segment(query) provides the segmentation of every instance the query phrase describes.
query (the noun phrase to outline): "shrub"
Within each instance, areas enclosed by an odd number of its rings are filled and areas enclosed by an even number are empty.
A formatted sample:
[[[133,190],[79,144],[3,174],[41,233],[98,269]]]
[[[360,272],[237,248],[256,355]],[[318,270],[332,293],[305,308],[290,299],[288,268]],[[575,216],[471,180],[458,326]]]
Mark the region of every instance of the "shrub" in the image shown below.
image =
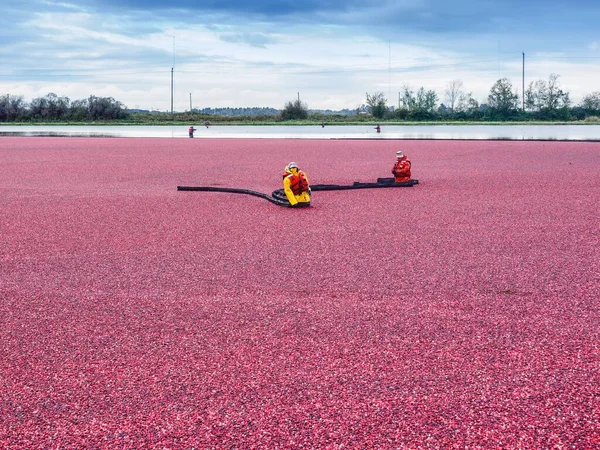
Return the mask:
[[[281,120],[289,120],[306,119],[308,116],[308,108],[306,104],[302,102],[299,99],[293,102],[287,102],[284,108],[281,112]]]

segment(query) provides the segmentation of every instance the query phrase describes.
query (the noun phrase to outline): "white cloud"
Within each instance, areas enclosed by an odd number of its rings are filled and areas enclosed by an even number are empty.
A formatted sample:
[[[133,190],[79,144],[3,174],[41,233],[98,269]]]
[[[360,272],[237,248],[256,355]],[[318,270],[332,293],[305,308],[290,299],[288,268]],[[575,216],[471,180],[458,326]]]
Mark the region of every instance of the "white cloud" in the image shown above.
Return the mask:
[[[71,3],[65,2],[57,2],[46,0],[47,1],[42,1],[41,4],[55,8],[57,7],[59,8],[63,8],[68,10],[81,11],[86,11],[86,9],[79,5]]]
[[[78,99],[93,95],[109,95],[131,107],[170,109],[170,71],[175,58],[175,110],[189,109],[189,94],[192,93],[194,106],[269,106],[280,108],[299,93],[311,108],[326,109],[354,108],[364,102],[366,92],[383,91],[392,105],[397,103],[398,92],[405,85],[435,90],[442,102],[447,82],[457,79],[463,80],[465,90],[481,102],[486,100],[490,88],[498,78],[508,77],[521,92],[521,50],[516,51],[498,35],[480,36],[450,34],[440,37],[414,33],[408,36],[377,37],[362,27],[335,25],[289,25],[282,29],[273,23],[215,24],[135,23],[131,16],[92,13],[74,4],[47,1],[46,5],[61,6],[51,12],[34,13],[20,26],[30,32],[19,41],[0,48],[4,59],[13,61],[13,65],[0,67],[0,91],[32,98],[52,92]],[[600,60],[571,59],[568,49],[559,48],[551,52],[526,54],[526,82],[558,73],[563,88],[570,90],[574,101],[600,88],[597,76]],[[382,16],[387,9],[378,5],[365,10],[347,12],[344,20],[359,20],[352,15]],[[598,50],[598,41],[589,44],[589,50]]]

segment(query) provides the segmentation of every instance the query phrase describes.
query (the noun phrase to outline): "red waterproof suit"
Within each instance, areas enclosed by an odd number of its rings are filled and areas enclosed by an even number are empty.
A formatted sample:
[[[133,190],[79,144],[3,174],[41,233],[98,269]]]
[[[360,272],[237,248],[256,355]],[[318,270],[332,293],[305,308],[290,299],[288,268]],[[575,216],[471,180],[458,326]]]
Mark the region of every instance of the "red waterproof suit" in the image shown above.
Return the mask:
[[[405,155],[401,158],[397,159],[396,163],[392,169],[392,173],[394,174],[395,178],[395,182],[405,182],[410,181],[411,177],[411,163]]]

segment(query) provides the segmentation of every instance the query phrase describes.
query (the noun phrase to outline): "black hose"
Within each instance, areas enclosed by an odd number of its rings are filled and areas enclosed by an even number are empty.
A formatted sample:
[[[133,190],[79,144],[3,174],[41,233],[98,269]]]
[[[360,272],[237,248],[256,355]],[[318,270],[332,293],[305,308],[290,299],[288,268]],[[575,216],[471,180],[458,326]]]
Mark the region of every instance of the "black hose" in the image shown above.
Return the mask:
[[[291,206],[286,197],[284,202],[280,199],[275,198],[263,193],[246,189],[233,188],[221,187],[213,187],[201,186],[197,187],[191,186],[177,186],[177,191],[203,191],[216,192],[237,193],[246,194],[256,196],[267,200],[271,202],[280,206],[289,207]]]
[[[279,206],[287,207],[291,207],[283,189],[278,189],[272,192],[271,196],[263,193],[246,189],[202,186],[197,187],[191,186],[177,186],[177,191],[204,191],[215,192],[238,193],[256,196],[267,200]],[[378,178],[377,183],[369,183],[355,182],[351,185],[319,184],[311,185],[311,191],[322,191],[343,190],[373,188],[398,187],[409,187],[418,184],[418,180],[411,180],[407,182],[395,182],[393,178]],[[300,203],[299,206],[309,206],[309,204],[304,204]]]
[[[314,191],[346,190],[354,189],[377,188],[407,187],[411,187],[414,185],[418,184],[418,180],[410,180],[407,182],[395,182],[393,178],[379,178],[377,183],[373,183],[355,182],[351,185],[325,185],[323,184],[311,185],[311,190]]]

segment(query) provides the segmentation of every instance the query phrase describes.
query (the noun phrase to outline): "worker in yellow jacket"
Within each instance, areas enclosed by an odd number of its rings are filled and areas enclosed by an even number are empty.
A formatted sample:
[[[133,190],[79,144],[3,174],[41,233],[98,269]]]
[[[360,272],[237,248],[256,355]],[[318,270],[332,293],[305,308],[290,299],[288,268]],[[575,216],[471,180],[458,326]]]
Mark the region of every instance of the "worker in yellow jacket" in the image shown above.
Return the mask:
[[[305,173],[299,170],[298,165],[294,162],[290,162],[285,168],[283,176],[283,181],[284,191],[289,202],[292,207],[305,207],[310,206],[311,194],[309,183]]]

